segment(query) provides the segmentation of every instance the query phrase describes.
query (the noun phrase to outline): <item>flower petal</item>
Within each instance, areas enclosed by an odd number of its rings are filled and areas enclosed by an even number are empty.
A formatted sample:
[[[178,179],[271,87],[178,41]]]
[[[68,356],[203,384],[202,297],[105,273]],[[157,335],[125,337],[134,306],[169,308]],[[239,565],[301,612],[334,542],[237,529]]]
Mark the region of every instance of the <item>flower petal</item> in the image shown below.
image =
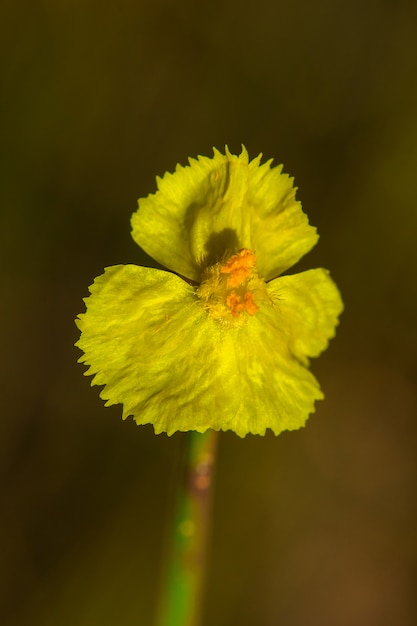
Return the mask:
[[[196,160],[190,158],[190,165],[186,167],[178,165],[174,174],[166,173],[163,178],[157,178],[158,191],[139,201],[139,207],[132,217],[132,237],[147,253],[164,266],[192,280],[199,282],[202,269],[243,248],[251,249],[256,252],[259,275],[266,280],[274,278],[290,267],[315,245],[318,238],[315,228],[309,226],[307,217],[296,200],[291,178],[281,173],[282,167],[271,168],[271,160],[260,166],[261,155],[249,163],[247,151],[243,148],[240,156],[232,155],[226,147],[226,155],[222,154],[215,149],[213,158],[199,156]]]
[[[268,283],[267,290],[272,302],[260,302],[260,309],[239,332],[235,337],[228,336],[234,345],[224,342],[220,349],[225,351],[222,359],[226,361],[230,349],[234,354],[234,362],[230,363],[229,378],[235,381],[235,392],[240,400],[235,406],[235,411],[227,426],[243,437],[247,432],[263,434],[268,427],[277,435],[284,430],[294,430],[304,425],[310,413],[314,412],[314,402],[324,397],[317,381],[308,368],[308,357],[318,356],[327,346],[329,339],[334,336],[338,318],[344,307],[339,292],[326,270],[316,269],[294,275],[281,277]]]
[[[270,323],[276,324],[285,335],[291,353],[304,364],[308,364],[308,358],[317,356],[327,347],[329,339],[334,336],[339,316],[343,310],[343,304],[337,287],[331,278],[327,270],[319,268],[292,275],[282,276],[270,282],[267,286],[268,292],[275,305],[275,314],[270,316]]]
[[[128,265],[108,268],[90,288],[91,294],[86,300],[87,310],[77,321],[82,335],[77,344],[85,353],[80,360],[90,366],[86,374],[94,374],[93,384],[106,385],[101,394],[107,405],[123,403],[123,418],[132,415],[138,424],[152,423],[156,433],[194,430],[203,432],[209,428],[226,430],[231,429],[241,436],[251,433],[262,434],[270,427],[275,434],[302,426],[322,394],[315,378],[299,360],[294,337],[289,332],[291,321],[285,320],[287,310],[281,307],[284,285],[279,290],[275,280],[271,291],[278,304],[262,304],[259,312],[240,328],[225,327],[209,316],[201,306],[193,288],[177,276],[163,271]],[[298,319],[296,325],[303,336],[305,328]],[[318,349],[315,343],[306,350],[310,354]],[[305,336],[301,340],[301,346],[309,343]]]
[[[91,295],[85,299],[87,310],[76,320],[82,335],[76,345],[85,353],[79,360],[90,366],[85,375],[95,375],[92,384],[106,385],[100,395],[108,405],[123,403],[123,419],[132,414],[138,424],[153,423],[156,432],[194,429],[199,431],[200,417],[193,412],[193,397],[196,392],[191,388],[190,382],[197,364],[192,360],[195,350],[188,351],[188,344],[194,345],[203,331],[198,319],[207,317],[199,304],[193,288],[177,276],[168,272],[131,265],[108,267],[104,274],[98,277],[90,288]]]

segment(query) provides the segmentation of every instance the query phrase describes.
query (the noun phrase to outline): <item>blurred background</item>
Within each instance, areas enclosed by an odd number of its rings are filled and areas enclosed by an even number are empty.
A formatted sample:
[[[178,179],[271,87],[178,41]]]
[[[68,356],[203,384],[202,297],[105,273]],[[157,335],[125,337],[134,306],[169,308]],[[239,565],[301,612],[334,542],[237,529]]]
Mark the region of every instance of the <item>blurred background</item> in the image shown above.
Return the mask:
[[[297,0],[147,1],[47,0],[20,3],[4,0],[0,8],[1,118],[0,218],[1,282],[1,409],[0,622],[6,626],[123,626],[152,625],[175,471],[184,435],[154,436],[152,428],[121,421],[121,407],[106,408],[78,363],[76,318],[91,281],[110,264],[144,262],[130,235],[130,218],[139,197],[155,191],[155,178],[191,156],[212,154],[212,146],[238,153],[243,142],[252,158],[262,152],[294,177],[304,209],[321,235],[320,243],[296,268],[328,267],[342,292],[346,307],[336,339],[313,367],[326,395],[303,431],[240,439],[231,432],[221,436],[204,626],[411,626],[416,623],[417,531],[416,523],[417,313],[417,4],[412,0]]]

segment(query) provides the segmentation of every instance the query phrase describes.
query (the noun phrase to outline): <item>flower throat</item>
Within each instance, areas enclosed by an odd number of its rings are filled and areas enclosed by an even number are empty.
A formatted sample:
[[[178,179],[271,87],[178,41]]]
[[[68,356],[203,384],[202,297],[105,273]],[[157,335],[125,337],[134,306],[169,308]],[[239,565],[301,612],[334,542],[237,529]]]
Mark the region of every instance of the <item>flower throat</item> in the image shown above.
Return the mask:
[[[249,316],[255,315],[259,309],[259,303],[263,300],[268,299],[265,282],[259,278],[255,264],[255,255],[253,251],[243,248],[236,254],[230,256],[225,262],[221,262],[209,267],[204,271],[201,284],[197,290],[202,305],[208,312],[210,316],[227,325],[238,326],[245,324]]]

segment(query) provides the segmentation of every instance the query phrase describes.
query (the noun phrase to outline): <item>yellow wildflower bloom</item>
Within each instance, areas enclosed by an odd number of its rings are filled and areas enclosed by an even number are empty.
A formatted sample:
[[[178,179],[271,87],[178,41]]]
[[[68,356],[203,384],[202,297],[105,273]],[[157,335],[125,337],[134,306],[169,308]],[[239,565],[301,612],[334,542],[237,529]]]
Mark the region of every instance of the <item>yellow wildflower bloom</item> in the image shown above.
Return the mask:
[[[195,430],[232,430],[242,437],[248,433],[263,434],[269,427],[275,434],[303,426],[314,407],[315,400],[323,398],[318,382],[309,370],[309,358],[317,356],[325,349],[335,330],[343,305],[337,288],[325,269],[315,269],[292,275],[281,275],[316,244],[318,237],[296,199],[291,179],[269,161],[261,165],[261,155],[250,162],[244,147],[240,156],[214,151],[214,158],[200,157],[157,180],[158,191],[139,201],[139,207],[132,217],[132,234],[135,241],[168,271],[131,265],[109,266],[90,288],[91,295],[85,299],[87,310],[76,320],[82,335],[77,343],[84,353],[80,360],[90,366],[86,375],[95,375],[92,384],[105,385],[100,396],[110,404],[123,403],[123,418],[132,415],[138,424],[152,423],[156,433]]]

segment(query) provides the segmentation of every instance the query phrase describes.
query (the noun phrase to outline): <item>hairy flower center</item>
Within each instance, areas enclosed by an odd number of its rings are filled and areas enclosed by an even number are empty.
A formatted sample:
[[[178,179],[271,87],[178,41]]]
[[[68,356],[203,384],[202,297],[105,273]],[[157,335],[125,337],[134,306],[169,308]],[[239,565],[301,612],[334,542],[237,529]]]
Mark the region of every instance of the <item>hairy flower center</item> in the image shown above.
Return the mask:
[[[259,278],[256,269],[254,252],[248,249],[242,249],[236,254],[231,256],[223,263],[219,262],[205,270],[202,280],[197,292],[203,307],[207,310],[209,315],[222,323],[241,327],[247,320],[247,316],[254,316],[259,309],[259,303],[268,298],[265,282]]]

